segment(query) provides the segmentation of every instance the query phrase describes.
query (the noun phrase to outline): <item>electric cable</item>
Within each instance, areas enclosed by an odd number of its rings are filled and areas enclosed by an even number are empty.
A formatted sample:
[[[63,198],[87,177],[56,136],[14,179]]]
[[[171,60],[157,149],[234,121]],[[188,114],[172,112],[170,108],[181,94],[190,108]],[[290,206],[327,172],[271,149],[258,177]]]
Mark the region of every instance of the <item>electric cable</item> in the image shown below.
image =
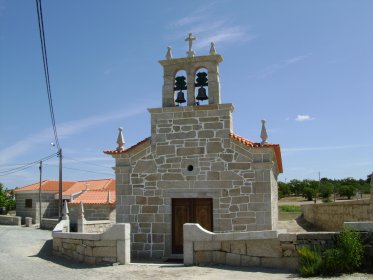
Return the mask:
[[[113,174],[101,172],[99,172],[87,170],[75,168],[72,168],[64,166],[63,168],[66,169],[78,171],[81,171],[91,173],[99,174],[108,175],[112,176]]]
[[[106,166],[93,163],[87,162],[80,160],[79,160],[69,157],[64,156],[65,159],[68,159],[81,163],[94,166],[106,168],[111,168],[110,166]]]
[[[22,166],[14,168],[8,169],[9,170],[0,171],[0,176],[4,176],[19,172],[31,167],[40,163],[40,161],[46,161],[54,157],[59,153],[54,153],[50,155],[38,160],[25,164]]]
[[[57,131],[54,113],[53,104],[50,81],[49,69],[47,56],[47,52],[45,38],[44,26],[42,9],[41,0],[36,0],[36,4],[38,20],[38,24],[41,46],[42,51],[43,65],[46,84],[48,100],[50,113],[52,125],[55,141],[57,147],[60,151],[60,146]]]

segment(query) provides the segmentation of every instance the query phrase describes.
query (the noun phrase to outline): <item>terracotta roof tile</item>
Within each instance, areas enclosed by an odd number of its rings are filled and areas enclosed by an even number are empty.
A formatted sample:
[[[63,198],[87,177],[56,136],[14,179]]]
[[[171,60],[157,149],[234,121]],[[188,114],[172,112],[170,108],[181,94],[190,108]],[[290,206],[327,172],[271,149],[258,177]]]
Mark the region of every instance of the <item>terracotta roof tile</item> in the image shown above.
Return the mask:
[[[75,181],[62,181],[62,187],[63,195],[69,195],[77,193],[87,189],[92,190],[108,190],[112,191],[115,190],[115,179],[99,179],[97,180]],[[41,191],[48,191],[58,193],[59,189],[59,181],[50,180],[42,181]],[[31,191],[35,191],[39,190],[39,183],[34,184],[15,189],[15,192]]]
[[[116,200],[116,195],[115,191],[102,191],[97,190],[95,191],[86,191],[81,194],[77,198],[70,202],[70,204],[80,204],[81,202],[84,204],[115,204]]]
[[[279,144],[275,144],[267,143],[264,144],[253,142],[232,132],[229,135],[231,138],[245,145],[246,146],[254,148],[267,147],[273,147],[274,149],[277,161],[278,169],[280,173],[283,173],[283,169],[281,153],[280,146]]]
[[[102,179],[98,180],[94,180],[80,181],[77,182],[67,190],[63,192],[63,195],[71,195],[79,193],[86,190],[111,190],[115,189],[115,180],[113,179]]]
[[[49,180],[44,180],[46,181],[42,181],[41,190],[44,191],[58,192],[59,186],[59,181]],[[36,184],[33,184],[15,189],[15,192],[30,191],[34,191],[39,190],[39,183],[34,183]],[[66,191],[73,186],[76,182],[74,181],[63,181],[62,184],[62,190],[65,191]]]
[[[132,146],[127,149],[121,150],[108,150],[102,151],[106,154],[119,154],[126,153],[148,141],[149,139],[150,141],[150,137],[148,137],[144,139],[136,144]]]

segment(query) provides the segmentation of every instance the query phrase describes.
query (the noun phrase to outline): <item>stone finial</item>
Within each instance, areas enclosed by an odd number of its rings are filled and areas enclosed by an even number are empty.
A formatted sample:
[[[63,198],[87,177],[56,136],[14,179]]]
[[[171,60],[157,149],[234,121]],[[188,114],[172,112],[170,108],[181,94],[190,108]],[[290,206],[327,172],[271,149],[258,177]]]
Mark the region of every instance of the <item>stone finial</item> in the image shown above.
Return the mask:
[[[169,60],[173,59],[172,50],[172,49],[169,45],[167,48],[166,59]]]
[[[189,48],[187,52],[186,52],[188,57],[193,57],[195,56],[195,52],[192,49],[192,43],[195,39],[196,41],[196,37],[191,34],[193,33],[189,33],[188,37],[184,40],[189,42]]]
[[[125,142],[123,136],[123,132],[122,134],[123,129],[124,128],[120,127],[118,129],[119,132],[118,133],[117,142],[118,146],[116,150],[118,151],[122,151],[124,150],[124,146]]]
[[[67,201],[64,201],[64,204],[62,212],[62,220],[69,220],[69,212],[68,208]]]
[[[216,51],[215,47],[215,43],[213,42],[211,42],[210,53],[210,55],[214,55],[217,54]]]
[[[261,132],[260,136],[262,140],[261,144],[263,144],[261,145],[268,143],[265,141],[269,138],[268,137],[265,124],[266,124],[266,120],[262,119],[264,120],[261,120],[262,124]]]

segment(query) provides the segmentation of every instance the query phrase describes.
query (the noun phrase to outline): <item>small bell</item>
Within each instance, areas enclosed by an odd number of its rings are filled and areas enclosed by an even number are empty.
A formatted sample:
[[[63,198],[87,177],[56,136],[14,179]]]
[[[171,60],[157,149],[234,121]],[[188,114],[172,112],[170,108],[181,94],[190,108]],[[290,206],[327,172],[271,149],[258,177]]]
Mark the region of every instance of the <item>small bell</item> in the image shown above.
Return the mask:
[[[181,103],[185,103],[186,101],[184,97],[184,93],[181,91],[180,90],[177,94],[177,98],[176,98],[175,102],[181,104]]]
[[[208,99],[208,96],[206,94],[206,89],[202,87],[198,89],[198,93],[196,99],[200,101],[203,101]]]

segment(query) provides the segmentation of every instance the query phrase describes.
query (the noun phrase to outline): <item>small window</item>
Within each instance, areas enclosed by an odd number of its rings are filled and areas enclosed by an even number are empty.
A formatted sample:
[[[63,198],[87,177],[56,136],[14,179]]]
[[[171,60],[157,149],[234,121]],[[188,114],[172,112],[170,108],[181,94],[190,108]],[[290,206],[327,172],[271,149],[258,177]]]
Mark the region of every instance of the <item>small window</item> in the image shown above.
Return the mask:
[[[26,199],[25,202],[25,208],[32,208],[32,199]]]

